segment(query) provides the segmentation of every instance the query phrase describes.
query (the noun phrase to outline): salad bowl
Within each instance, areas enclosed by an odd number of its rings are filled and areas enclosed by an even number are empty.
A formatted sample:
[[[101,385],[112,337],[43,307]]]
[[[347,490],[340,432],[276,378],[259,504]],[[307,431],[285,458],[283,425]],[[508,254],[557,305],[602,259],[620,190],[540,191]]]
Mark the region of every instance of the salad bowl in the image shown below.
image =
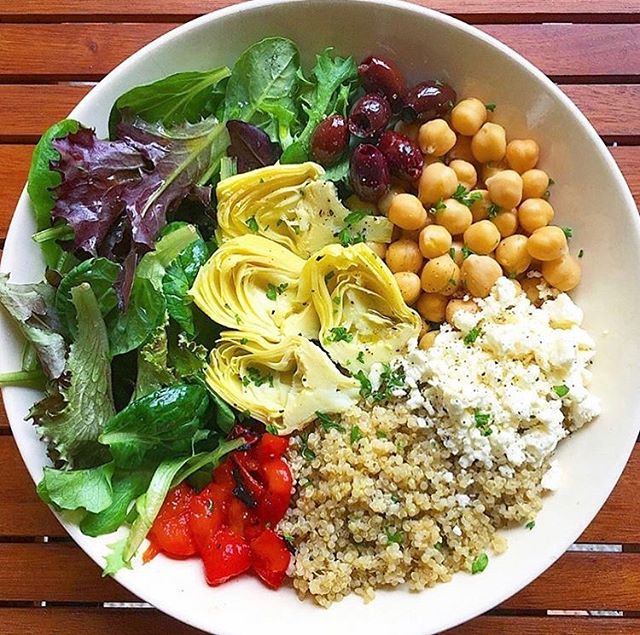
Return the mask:
[[[574,295],[585,313],[585,325],[596,340],[598,354],[593,367],[593,390],[602,399],[603,415],[574,435],[557,452],[562,475],[557,491],[547,497],[533,532],[523,528],[506,531],[509,550],[495,559],[482,576],[456,574],[450,582],[416,594],[403,589],[381,592],[368,604],[353,595],[327,609],[298,600],[291,588],[272,592],[248,577],[212,589],[204,582],[199,561],[156,558],[149,564],[118,572],[116,580],[146,602],[184,622],[216,635],[240,635],[258,626],[266,634],[312,633],[426,634],[449,628],[496,606],[542,573],[578,538],[608,497],[623,469],[638,434],[640,423],[640,362],[636,353],[640,337],[640,291],[631,283],[640,265],[640,223],[632,196],[617,166],[589,122],[557,87],[526,60],[480,31],[429,9],[391,0],[328,0],[282,1],[257,0],[210,14],[178,28],[143,48],[113,71],[83,99],[70,116],[106,136],[112,103],[126,90],[179,71],[207,69],[220,64],[231,64],[249,44],[269,35],[286,36],[299,43],[304,64],[310,64],[313,53],[332,45],[338,53],[360,59],[374,52],[399,60],[409,77],[434,76],[455,86],[461,95],[472,94],[498,105],[499,119],[515,135],[532,134],[545,149],[542,161],[555,180],[554,200],[573,229],[573,245],[583,251],[583,283]],[[36,228],[27,194],[23,193],[13,218],[0,267],[18,283],[40,279],[44,267],[37,245],[30,239]],[[33,426],[24,419],[38,392],[24,388],[5,388],[2,393],[13,433],[31,477],[37,482],[49,460]],[[0,373],[20,366],[21,346],[16,330],[0,314]],[[100,567],[116,536],[89,538],[72,524],[60,519],[73,539]]]

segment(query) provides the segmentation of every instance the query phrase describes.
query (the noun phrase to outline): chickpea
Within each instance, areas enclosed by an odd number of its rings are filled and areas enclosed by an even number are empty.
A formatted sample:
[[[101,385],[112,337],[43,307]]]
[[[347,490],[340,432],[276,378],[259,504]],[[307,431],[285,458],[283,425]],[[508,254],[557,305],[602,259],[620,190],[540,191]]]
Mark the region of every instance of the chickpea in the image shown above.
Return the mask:
[[[379,258],[384,259],[387,251],[387,244],[379,242],[368,241],[366,244]]]
[[[568,247],[566,235],[560,227],[554,226],[547,226],[535,230],[528,239],[527,244],[527,249],[531,257],[544,262],[549,261],[556,260],[569,251]]]
[[[473,313],[477,313],[480,309],[474,300],[466,300],[454,298],[449,301],[446,307],[445,318],[448,323],[452,324],[454,315],[459,311],[462,310]]]
[[[520,138],[509,142],[506,149],[506,158],[509,165],[512,169],[521,174],[534,168],[538,162],[540,149],[536,141],[529,139],[520,140]]]
[[[405,271],[418,273],[423,265],[423,258],[417,243],[411,240],[405,239],[400,239],[390,244],[387,249],[385,260],[390,270],[394,273]]]
[[[450,256],[459,267],[461,266],[464,260],[464,254],[463,250],[464,244],[462,241],[453,241],[452,245],[449,251]]]
[[[388,215],[390,206],[393,199],[399,194],[405,192],[405,190],[402,186],[396,185],[392,185],[386,193],[378,200],[377,205],[379,211],[384,214]]]
[[[554,211],[552,206],[546,200],[539,198],[530,198],[523,201],[518,209],[518,219],[521,226],[527,233],[531,233],[538,229],[547,225],[554,219]]]
[[[523,185],[523,199],[536,198],[543,198],[549,187],[549,177],[543,170],[537,169],[531,169],[522,173]]]
[[[527,296],[530,302],[538,307],[541,303],[541,300],[539,291],[537,287],[540,283],[542,279],[538,277],[533,278],[524,278],[520,283],[522,289]]]
[[[473,137],[471,143],[471,147],[474,158],[481,163],[486,163],[490,161],[500,161],[505,156],[506,148],[506,133],[503,127],[494,123],[488,122],[483,124],[479,131]]]
[[[448,158],[452,160],[458,159],[473,163],[474,159],[471,149],[471,137],[458,135],[456,143],[452,149],[448,152]]]
[[[451,122],[455,131],[468,136],[473,136],[478,132],[487,119],[487,111],[483,102],[476,98],[467,98],[459,102],[453,109],[451,113]]]
[[[450,295],[455,292],[459,284],[460,278],[460,269],[448,254],[429,260],[425,265],[422,271],[421,278],[422,289],[428,293],[439,293],[445,295]]]
[[[441,323],[445,318],[445,311],[448,301],[447,296],[437,293],[423,293],[419,298],[416,304],[416,309],[423,318],[429,322]]]
[[[505,273],[512,277],[522,274],[528,269],[531,263],[531,257],[527,249],[528,238],[520,234],[515,234],[503,239],[498,246],[495,253],[495,257],[497,261],[503,268]]]
[[[406,136],[417,142],[420,124],[413,122],[407,122],[400,120],[395,127],[395,131],[405,135]]]
[[[473,218],[470,209],[463,204],[456,200],[450,198],[443,201],[443,207],[435,212],[435,220],[436,224],[442,226],[453,236],[461,234],[471,225]]]
[[[577,259],[568,253],[555,260],[542,263],[542,275],[549,285],[563,292],[569,291],[577,286],[581,278],[581,270]]]
[[[482,189],[477,189],[470,192],[471,195],[474,195],[478,198],[472,202],[470,209],[472,216],[473,222],[477,222],[484,219],[488,218],[488,213],[491,202],[489,198],[488,190]],[[479,198],[476,194],[480,194]]]
[[[452,149],[456,141],[456,135],[444,119],[434,119],[421,125],[418,134],[418,142],[421,150],[425,155],[442,156]]]
[[[522,189],[523,185],[521,176],[514,170],[504,170],[486,180],[486,185],[492,202],[504,209],[510,209],[515,207],[520,204],[522,197]]]
[[[413,305],[418,299],[421,293],[421,283],[420,278],[417,274],[406,271],[393,273],[398,285],[403,299],[407,305]]]
[[[420,233],[418,242],[422,255],[426,258],[435,258],[447,254],[452,244],[452,238],[449,232],[443,227],[439,225],[431,225],[424,228]]]
[[[436,338],[439,333],[439,330],[435,330],[429,332],[422,336],[420,340],[418,345],[421,350],[428,350],[433,344]]]
[[[472,190],[475,186],[477,182],[477,173],[473,164],[467,161],[459,159],[451,160],[448,166],[453,169],[457,176],[459,183],[463,185],[468,190]]]
[[[512,211],[506,211],[500,212],[491,219],[491,220],[496,226],[502,238],[514,235],[518,227],[518,217],[513,209]]]
[[[418,336],[419,339],[431,330],[431,326],[428,321],[427,321],[423,318],[422,317],[421,324],[421,328],[420,332]]]
[[[499,161],[497,162],[491,162],[484,164],[480,167],[480,175],[482,180],[485,184],[491,178],[507,169],[507,165],[505,161]]]
[[[427,224],[427,212],[418,198],[412,194],[406,193],[400,193],[394,197],[391,202],[388,214],[389,221],[403,229],[411,231],[421,229]]]
[[[486,297],[495,283],[502,275],[502,270],[500,266],[493,258],[486,256],[470,255],[464,262],[462,266],[462,280],[470,294],[476,297]]]
[[[472,224],[464,233],[464,242],[468,247],[472,251],[476,254],[483,255],[489,254],[495,250],[500,241],[501,236],[497,227],[490,220],[483,220]]]
[[[418,196],[422,203],[429,206],[434,204],[441,199],[445,199],[451,197],[455,191],[458,185],[458,179],[456,174],[453,169],[439,162],[428,165],[424,168],[420,177],[418,187]]]
[[[366,210],[370,213],[375,215],[378,214],[378,209],[376,203],[364,201],[361,198],[354,194],[353,194],[346,199],[346,207],[352,210]]]

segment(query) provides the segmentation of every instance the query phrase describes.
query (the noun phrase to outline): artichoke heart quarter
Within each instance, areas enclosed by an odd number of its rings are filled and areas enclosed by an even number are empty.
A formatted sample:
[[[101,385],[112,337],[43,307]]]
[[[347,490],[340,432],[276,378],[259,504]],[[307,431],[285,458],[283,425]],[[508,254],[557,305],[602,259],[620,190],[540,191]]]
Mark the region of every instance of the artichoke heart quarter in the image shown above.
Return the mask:
[[[338,413],[343,412],[356,404],[359,398],[359,382],[341,374],[325,353],[304,337],[296,336],[284,337],[276,344],[259,336],[236,331],[228,331],[223,333],[216,348],[212,351],[209,365],[206,371],[206,381],[214,391],[240,411],[249,411],[253,417],[267,424],[274,424],[280,434],[287,434],[300,429],[316,418],[316,412]]]
[[[299,301],[312,300],[320,321],[319,340],[332,359],[353,373],[361,369],[368,370],[374,362],[388,362],[402,351],[410,339],[418,336],[421,328],[421,320],[417,313],[405,305],[396,281],[391,272],[370,248],[363,243],[344,248],[338,245],[329,245],[308,260],[303,270],[300,284]]]
[[[299,256],[305,259],[325,245],[341,242],[341,232],[345,231],[363,241],[390,242],[393,226],[385,217],[369,216],[352,221],[353,215],[340,201],[334,184],[321,178],[324,172],[322,167],[312,162],[297,164],[268,166],[224,179],[217,186],[217,215],[218,225],[217,238],[219,243],[250,233],[262,235],[284,246]]]
[[[301,303],[297,301],[299,279],[305,261],[284,247],[264,237],[252,235],[244,235],[225,242],[199,271],[190,294],[197,306],[214,321],[226,327],[239,329],[271,339],[278,339],[282,335],[303,335],[310,338],[318,337],[319,323],[312,302]]]

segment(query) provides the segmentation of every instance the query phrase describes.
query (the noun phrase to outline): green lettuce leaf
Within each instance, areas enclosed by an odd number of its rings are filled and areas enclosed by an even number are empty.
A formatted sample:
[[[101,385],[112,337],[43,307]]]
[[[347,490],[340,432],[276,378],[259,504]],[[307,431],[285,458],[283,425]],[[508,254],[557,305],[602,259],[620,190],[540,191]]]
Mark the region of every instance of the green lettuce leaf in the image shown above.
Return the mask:
[[[164,324],[154,332],[152,336],[138,351],[137,375],[135,388],[132,399],[137,400],[161,388],[171,385],[177,380],[169,367],[168,356],[168,340],[166,328]]]
[[[232,73],[227,66],[204,71],[189,71],[174,74],[149,84],[138,86],[125,93],[117,99],[110,113],[109,126],[112,137],[121,118],[121,113],[125,110],[130,110],[144,120],[150,123],[160,122],[167,127],[186,122],[195,123],[202,119],[215,114],[224,96],[215,88]]]
[[[108,450],[97,442],[106,422],[115,414],[111,388],[111,371],[107,333],[95,295],[87,282],[71,289],[72,302],[79,317],[77,339],[71,346],[64,374],[50,386],[48,396],[34,405],[28,415],[34,420],[40,434],[48,443],[50,454],[56,459],[75,467],[91,467],[108,460]]]
[[[42,479],[37,487],[37,492],[44,501],[60,509],[69,510],[83,509],[93,513],[97,514],[110,507],[113,493],[112,482],[114,467],[112,462],[89,469],[71,470],[61,470],[45,467]]]

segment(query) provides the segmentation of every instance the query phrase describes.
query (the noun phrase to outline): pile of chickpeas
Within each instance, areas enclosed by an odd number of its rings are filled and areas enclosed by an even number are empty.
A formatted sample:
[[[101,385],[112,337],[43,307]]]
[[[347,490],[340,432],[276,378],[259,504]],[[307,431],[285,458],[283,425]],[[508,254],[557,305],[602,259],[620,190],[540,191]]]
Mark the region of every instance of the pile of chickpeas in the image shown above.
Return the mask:
[[[548,199],[550,177],[538,167],[539,145],[532,139],[514,139],[508,142],[504,127],[489,120],[491,115],[484,103],[477,98],[466,98],[456,104],[447,119],[441,118],[422,123],[399,123],[396,129],[417,142],[424,157],[424,167],[416,184],[397,181],[375,206],[378,213],[384,213],[395,226],[392,244],[369,243],[394,274],[406,303],[416,309],[425,321],[419,347],[426,349],[432,344],[437,332],[431,326],[450,320],[457,309],[479,310],[472,298],[485,298],[499,277],[505,275],[518,281],[532,302],[539,303],[538,290],[539,278],[526,278],[529,269],[538,270],[549,285],[561,291],[569,291],[579,283],[581,274],[578,260],[570,254],[565,229],[552,225],[554,210]],[[350,206],[371,207],[371,203],[349,200]]]

